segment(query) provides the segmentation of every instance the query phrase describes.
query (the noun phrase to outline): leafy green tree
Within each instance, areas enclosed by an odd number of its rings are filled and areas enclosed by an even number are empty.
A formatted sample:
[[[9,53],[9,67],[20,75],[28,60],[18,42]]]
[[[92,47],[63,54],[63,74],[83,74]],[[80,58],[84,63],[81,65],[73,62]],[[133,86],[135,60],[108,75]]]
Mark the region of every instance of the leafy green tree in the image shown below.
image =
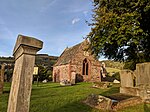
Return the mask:
[[[38,73],[39,81],[42,81],[46,79],[49,81],[52,81],[52,71],[49,67],[45,67],[41,65],[37,65],[39,69]]]
[[[91,31],[87,37],[88,37],[91,43],[90,44],[90,49],[91,47],[93,53],[95,53],[98,57],[102,55],[109,59],[112,59],[120,61],[124,61],[127,63],[131,61],[134,66],[130,69],[135,69],[135,64],[141,62],[150,61],[150,0],[94,0],[93,5],[94,3],[94,8],[93,12],[94,12],[92,21],[93,21],[90,25],[92,26]]]

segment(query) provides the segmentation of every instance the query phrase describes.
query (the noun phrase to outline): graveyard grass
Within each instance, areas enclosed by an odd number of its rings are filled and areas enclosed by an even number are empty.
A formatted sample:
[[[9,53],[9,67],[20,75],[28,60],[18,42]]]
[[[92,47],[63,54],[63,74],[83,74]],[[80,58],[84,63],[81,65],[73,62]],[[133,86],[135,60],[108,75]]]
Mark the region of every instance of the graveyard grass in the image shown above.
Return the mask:
[[[35,84],[33,84],[32,91],[30,107],[30,112],[104,112],[96,109],[94,109],[92,108],[82,103],[82,102],[88,95],[93,93],[95,94],[108,95],[119,92],[119,85],[113,85],[111,88],[107,89],[100,89],[92,88],[92,83],[89,83],[84,82],[80,83],[75,84],[77,85],[71,86],[62,87],[57,83],[48,83],[42,84],[41,82],[38,86]],[[0,97],[0,112],[6,112],[7,110],[7,105],[10,88],[10,83],[5,83],[4,92],[5,93],[1,96]],[[146,104],[142,104],[131,107],[129,107],[119,111],[117,112],[149,112],[150,110],[150,105]]]

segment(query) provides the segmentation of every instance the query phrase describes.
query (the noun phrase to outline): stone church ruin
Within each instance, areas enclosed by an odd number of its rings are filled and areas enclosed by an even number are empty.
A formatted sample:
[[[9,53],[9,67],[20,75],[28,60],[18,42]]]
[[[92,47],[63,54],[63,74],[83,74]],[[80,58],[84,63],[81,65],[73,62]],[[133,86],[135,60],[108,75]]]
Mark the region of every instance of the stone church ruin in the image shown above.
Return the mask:
[[[66,48],[58,59],[56,63],[53,67],[53,82],[59,82],[64,81],[64,80],[68,82],[72,82],[73,80],[80,81],[78,82],[83,81],[99,82],[101,81],[100,70],[100,62],[93,56],[95,55],[91,55],[90,50],[86,50],[88,46],[88,41],[86,40],[74,46],[69,48]],[[75,79],[72,79],[72,77],[75,77]],[[77,76],[74,76],[75,75]]]

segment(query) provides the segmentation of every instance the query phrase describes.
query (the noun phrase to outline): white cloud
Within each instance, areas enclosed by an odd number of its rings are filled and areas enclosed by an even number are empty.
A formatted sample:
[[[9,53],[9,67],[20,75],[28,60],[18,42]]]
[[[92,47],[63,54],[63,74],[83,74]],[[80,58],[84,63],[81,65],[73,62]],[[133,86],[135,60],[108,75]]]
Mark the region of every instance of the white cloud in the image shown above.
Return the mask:
[[[88,13],[88,11],[83,11],[83,13],[86,17]]]
[[[74,24],[80,21],[80,18],[75,18],[72,20],[72,24]]]

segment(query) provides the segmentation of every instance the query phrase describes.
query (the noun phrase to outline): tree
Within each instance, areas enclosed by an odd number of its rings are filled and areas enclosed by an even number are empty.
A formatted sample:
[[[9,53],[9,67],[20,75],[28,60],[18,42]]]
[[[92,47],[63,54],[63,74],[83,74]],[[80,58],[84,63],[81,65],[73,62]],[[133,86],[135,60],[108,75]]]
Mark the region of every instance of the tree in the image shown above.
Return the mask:
[[[37,65],[39,69],[39,74],[38,72],[39,80],[40,81],[42,81],[46,79],[49,81],[52,81],[52,71],[50,67],[45,67],[41,65]]]
[[[132,62],[134,66],[132,69],[136,69],[135,68],[135,64],[141,62],[150,61],[150,1],[148,0],[94,0],[93,5],[94,3],[94,8],[93,12],[94,12],[92,21],[94,22],[90,24],[92,26],[91,31],[87,37],[89,38],[90,42],[90,47],[93,53],[98,57],[102,55],[109,59],[112,59],[120,61],[125,61],[129,64],[128,62]]]

